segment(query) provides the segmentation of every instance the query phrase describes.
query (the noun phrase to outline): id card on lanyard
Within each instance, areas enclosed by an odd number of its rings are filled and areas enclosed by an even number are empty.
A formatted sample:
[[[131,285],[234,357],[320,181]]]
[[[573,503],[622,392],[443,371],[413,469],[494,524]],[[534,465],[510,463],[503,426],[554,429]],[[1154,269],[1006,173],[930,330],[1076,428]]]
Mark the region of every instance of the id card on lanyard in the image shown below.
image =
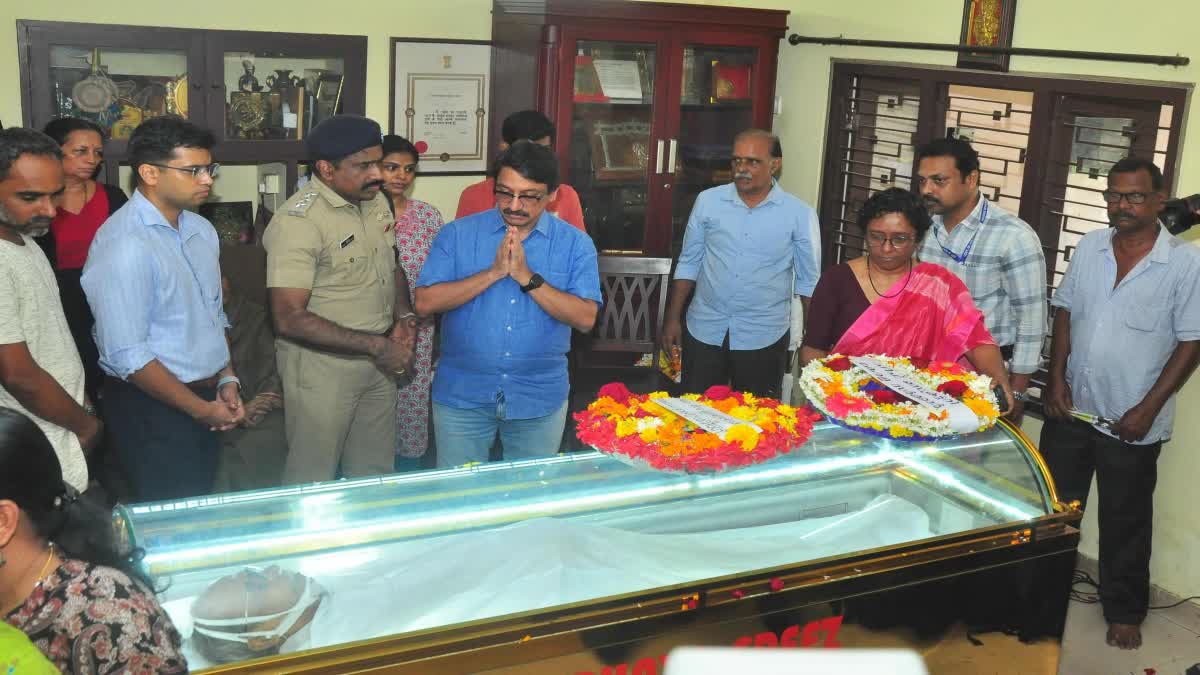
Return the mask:
[[[935,231],[935,238],[937,238],[938,243],[944,253],[960,265],[965,265],[980,230],[978,228],[961,253],[959,255],[943,244]],[[980,199],[983,201],[979,220],[980,229],[984,225],[988,216],[989,207],[989,203],[986,198],[980,195]]]

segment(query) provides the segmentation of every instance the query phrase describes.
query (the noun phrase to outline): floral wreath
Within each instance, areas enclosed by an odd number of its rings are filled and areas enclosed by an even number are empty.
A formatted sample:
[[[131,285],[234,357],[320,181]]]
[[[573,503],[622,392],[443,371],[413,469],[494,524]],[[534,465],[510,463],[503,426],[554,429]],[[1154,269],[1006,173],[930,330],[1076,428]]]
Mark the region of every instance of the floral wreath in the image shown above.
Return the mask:
[[[600,390],[598,399],[585,410],[575,414],[578,439],[602,452],[649,465],[657,470],[709,473],[759,463],[803,445],[811,435],[813,423],[821,417],[810,411],[781,404],[778,400],[758,397],[722,386],[710,387],[704,395],[686,394],[681,397],[697,402],[746,422],[732,426],[721,436],[707,431],[657,404],[654,400],[670,397],[665,391],[635,396],[622,383],[610,383]]]
[[[890,389],[846,356],[834,354],[811,362],[802,370],[799,384],[811,404],[835,424],[873,435],[903,440],[933,440],[956,435],[950,424],[950,414],[916,402]],[[891,367],[895,372],[931,390],[946,394],[965,405],[980,419],[980,425],[976,431],[983,431],[994,425],[1000,415],[991,378],[971,371],[954,362],[930,362],[917,359],[871,355],[875,359]]]

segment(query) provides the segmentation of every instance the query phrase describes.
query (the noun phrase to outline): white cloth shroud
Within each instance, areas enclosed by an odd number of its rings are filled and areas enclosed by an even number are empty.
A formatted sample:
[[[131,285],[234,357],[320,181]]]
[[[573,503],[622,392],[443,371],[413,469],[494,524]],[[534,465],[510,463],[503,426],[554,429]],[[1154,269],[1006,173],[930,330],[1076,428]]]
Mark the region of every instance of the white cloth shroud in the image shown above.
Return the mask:
[[[280,566],[311,575],[328,592],[311,625],[284,644],[283,652],[299,651],[650,589],[923,539],[932,536],[928,516],[920,507],[893,495],[880,495],[859,510],[839,515],[752,527],[686,534],[647,534],[569,519],[537,518],[499,528],[410,541],[280,562]],[[184,651],[193,669],[209,665],[191,646],[191,623],[188,610],[195,595],[191,594],[163,604],[185,639]]]

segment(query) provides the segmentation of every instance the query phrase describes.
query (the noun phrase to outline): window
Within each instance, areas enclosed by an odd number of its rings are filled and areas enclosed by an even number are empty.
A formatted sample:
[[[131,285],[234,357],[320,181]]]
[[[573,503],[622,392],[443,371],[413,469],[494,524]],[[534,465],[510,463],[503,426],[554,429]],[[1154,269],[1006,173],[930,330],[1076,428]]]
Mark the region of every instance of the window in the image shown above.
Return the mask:
[[[863,234],[856,225],[857,210],[872,193],[891,187],[911,188],[915,147],[936,137],[952,135],[969,140],[981,156],[981,192],[1007,210],[1017,214],[1037,231],[1046,253],[1048,295],[1062,278],[1078,240],[1090,230],[1109,226],[1101,192],[1106,186],[1108,166],[1129,155],[1151,158],[1163,171],[1169,193],[1174,184],[1184,106],[1191,85],[1142,84],[1128,81],[1104,81],[1102,96],[1095,80],[1024,76],[858,62],[834,64],[820,207],[826,264],[836,264],[860,255],[864,248]],[[1046,377],[1044,371],[1036,375],[1030,394],[1038,395]],[[1049,339],[1045,341],[1044,360],[1048,360]]]

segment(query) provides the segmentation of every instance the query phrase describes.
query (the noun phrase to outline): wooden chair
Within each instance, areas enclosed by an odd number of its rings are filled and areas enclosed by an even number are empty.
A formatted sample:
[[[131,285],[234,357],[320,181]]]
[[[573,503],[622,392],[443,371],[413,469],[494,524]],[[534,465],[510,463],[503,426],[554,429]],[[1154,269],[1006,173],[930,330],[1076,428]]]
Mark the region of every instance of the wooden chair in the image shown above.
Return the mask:
[[[660,376],[657,361],[659,337],[664,317],[672,259],[616,256],[599,256],[598,266],[604,304],[590,335],[577,341],[573,348],[571,388],[571,412],[580,410],[593,400],[600,387],[611,381],[622,381],[633,391],[643,393],[663,388],[667,383],[666,378]],[[637,358],[646,353],[654,355],[649,366],[636,366]]]

